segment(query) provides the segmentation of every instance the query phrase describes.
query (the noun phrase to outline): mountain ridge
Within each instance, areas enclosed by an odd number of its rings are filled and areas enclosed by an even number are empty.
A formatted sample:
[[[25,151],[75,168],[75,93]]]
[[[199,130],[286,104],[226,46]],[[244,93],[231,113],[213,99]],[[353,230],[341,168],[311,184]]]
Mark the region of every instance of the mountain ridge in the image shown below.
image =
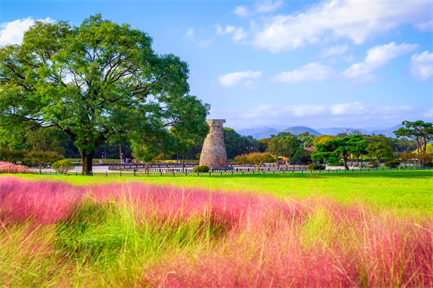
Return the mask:
[[[334,136],[338,134],[346,131],[347,127],[339,127],[319,128],[315,129],[310,127],[304,126],[289,126],[285,129],[276,129],[274,125],[270,125],[268,126],[242,129],[236,132],[243,136],[251,136],[258,140],[265,138],[269,138],[272,134],[276,135],[280,132],[289,132],[297,135],[297,134],[305,132],[309,132],[310,134],[318,136],[323,135],[332,135]],[[361,130],[365,134],[373,134],[377,135],[381,134],[390,137],[395,137],[393,132],[404,125],[399,124],[392,127],[382,129],[368,130],[364,128],[355,128]],[[280,127],[285,127],[281,125],[277,125]],[[368,128],[374,128],[373,126]]]

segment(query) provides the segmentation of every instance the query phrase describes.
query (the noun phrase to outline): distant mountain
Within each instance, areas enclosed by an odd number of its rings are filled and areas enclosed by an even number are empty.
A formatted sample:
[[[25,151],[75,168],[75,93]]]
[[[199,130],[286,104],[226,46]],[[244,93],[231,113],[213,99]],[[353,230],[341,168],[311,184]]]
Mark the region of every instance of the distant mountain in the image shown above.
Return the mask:
[[[243,136],[247,136],[261,133],[265,131],[274,128],[268,127],[259,127],[255,128],[252,128],[242,129],[236,132],[239,134]]]
[[[262,132],[251,135],[252,136],[256,139],[259,140],[264,138],[268,138],[272,135],[276,135],[280,132],[278,130],[271,128],[268,129]]]
[[[324,128],[314,129],[323,135],[334,135],[334,136],[342,132],[345,132],[347,128],[343,127],[333,127],[329,128]]]
[[[369,134],[373,134],[373,133],[377,135],[380,134],[382,134],[388,137],[392,137],[394,138],[396,137],[393,132],[393,131],[397,130],[402,127],[406,127],[400,124],[391,128],[380,130],[374,130],[369,133]]]
[[[307,127],[297,126],[295,127],[291,127],[284,130],[281,132],[289,132],[293,134],[297,135],[301,133],[308,132],[312,135],[318,136],[322,135],[322,134],[315,130]]]
[[[381,127],[376,126],[372,127],[365,127],[362,129],[368,130],[366,131],[380,130],[384,130],[388,128],[386,127]]]
[[[259,140],[265,138],[269,138],[272,134],[276,135],[280,132],[289,132],[296,135],[305,132],[309,132],[310,134],[318,136],[323,135],[336,135],[342,132],[346,132],[347,127],[337,127],[323,128],[313,129],[309,127],[303,126],[295,126],[284,129],[279,129],[280,125],[271,125],[264,127],[259,127],[243,129],[236,132],[243,136],[247,136],[252,135],[255,139]],[[395,137],[393,131],[397,130],[404,125],[400,124],[393,127],[389,128],[370,130],[366,128],[363,129],[359,128],[355,128],[361,130],[364,134],[369,135],[376,134],[374,135],[382,134],[388,137]],[[373,126],[368,128],[374,128]]]

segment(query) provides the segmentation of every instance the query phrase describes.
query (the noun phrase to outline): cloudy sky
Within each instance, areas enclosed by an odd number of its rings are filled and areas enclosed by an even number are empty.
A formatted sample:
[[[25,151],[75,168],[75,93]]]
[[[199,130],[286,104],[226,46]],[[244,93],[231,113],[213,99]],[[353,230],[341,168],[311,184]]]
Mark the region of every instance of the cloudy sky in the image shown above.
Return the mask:
[[[0,5],[0,45],[21,43],[24,31],[36,20],[56,21],[67,20],[74,25],[78,25],[90,15],[101,13],[103,18],[119,23],[128,23],[132,26],[148,33],[153,39],[153,48],[158,54],[173,53],[189,64],[191,93],[211,105],[212,109],[209,118],[222,118],[227,120],[226,126],[237,129],[262,126],[283,125],[307,125],[314,128],[333,127],[391,127],[405,120],[433,121],[432,96],[433,84],[433,2],[429,0],[357,1],[287,1],[280,0],[232,1],[11,1],[1,0]]]

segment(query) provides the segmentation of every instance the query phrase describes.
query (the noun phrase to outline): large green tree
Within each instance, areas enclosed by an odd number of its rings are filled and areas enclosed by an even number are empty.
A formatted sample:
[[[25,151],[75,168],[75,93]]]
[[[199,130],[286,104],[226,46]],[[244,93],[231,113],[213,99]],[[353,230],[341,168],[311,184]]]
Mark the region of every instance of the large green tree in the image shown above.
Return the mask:
[[[357,153],[366,154],[367,142],[363,139],[363,135],[355,134],[341,138],[331,139],[323,143],[318,143],[316,146],[317,150],[312,153],[312,159],[315,160],[323,159],[328,162],[337,162],[341,157],[343,160],[343,164],[346,170],[349,170],[347,163],[348,157],[353,153]]]
[[[204,122],[209,106],[204,104],[195,97],[188,95],[189,87],[187,80],[189,71],[187,64],[172,54],[158,55],[151,48],[152,39],[144,32],[132,28],[127,24],[120,25],[103,19],[99,14],[85,20],[77,28],[62,20],[55,23],[37,22],[24,34],[22,45],[8,45],[0,48],[0,132],[5,132],[0,137],[23,134],[32,129],[53,127],[66,133],[80,152],[83,164],[83,173],[87,174],[92,171],[92,161],[95,149],[109,140],[121,142],[131,138],[153,139],[157,135],[179,124],[186,125],[192,128],[191,134],[198,132],[187,122],[198,119]]]
[[[433,127],[432,123],[428,123],[420,120],[412,122],[408,121],[403,121],[402,124],[406,127],[402,127],[395,131],[394,130],[394,134],[398,137],[406,137],[415,140],[417,145],[417,155],[426,155],[427,147],[427,143],[433,140]],[[425,163],[424,162],[423,157],[419,157],[419,164],[423,167]]]
[[[276,137],[270,139],[267,151],[273,155],[277,158],[279,156],[285,156],[289,158],[290,159],[293,157],[297,150],[299,144],[297,139],[293,137],[288,136],[283,139]]]
[[[376,156],[376,157],[380,164],[381,157],[382,158],[392,158],[393,156],[393,151],[391,147],[381,142],[375,142],[377,143],[372,143],[367,146],[366,150],[370,156]]]

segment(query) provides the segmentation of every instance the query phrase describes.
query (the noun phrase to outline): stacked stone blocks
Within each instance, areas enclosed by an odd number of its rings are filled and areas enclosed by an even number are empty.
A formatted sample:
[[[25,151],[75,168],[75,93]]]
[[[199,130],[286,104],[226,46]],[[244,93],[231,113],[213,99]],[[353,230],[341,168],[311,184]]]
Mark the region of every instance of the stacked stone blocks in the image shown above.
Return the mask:
[[[200,165],[205,165],[212,169],[227,169],[228,167],[227,155],[224,142],[223,125],[226,121],[223,119],[207,119],[206,121],[210,128],[210,131],[205,139],[200,157]]]

